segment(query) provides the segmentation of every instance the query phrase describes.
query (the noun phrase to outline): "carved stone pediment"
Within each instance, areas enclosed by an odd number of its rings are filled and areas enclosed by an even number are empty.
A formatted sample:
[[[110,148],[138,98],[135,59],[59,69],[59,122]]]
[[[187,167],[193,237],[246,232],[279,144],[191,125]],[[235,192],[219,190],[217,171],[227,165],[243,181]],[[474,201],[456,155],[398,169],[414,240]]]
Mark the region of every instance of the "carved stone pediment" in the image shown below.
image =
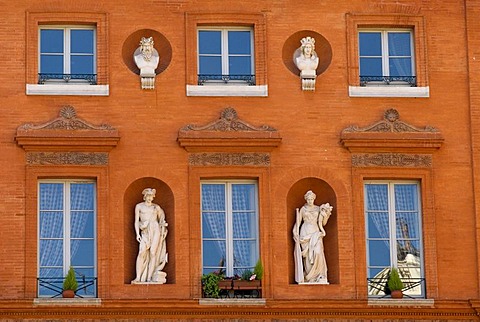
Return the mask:
[[[443,143],[444,139],[442,135],[436,128],[429,126],[422,128],[417,127],[400,120],[398,111],[394,109],[390,109],[384,112],[384,119],[365,127],[351,126],[344,129],[341,134],[341,143],[352,152],[366,152],[370,151],[395,152],[405,151],[426,152],[435,150],[440,148]]]
[[[251,152],[258,151],[270,151],[281,143],[281,138],[277,130],[267,125],[257,126],[252,125],[240,119],[239,118],[235,109],[229,107],[221,111],[220,118],[212,122],[200,126],[189,124],[180,129],[178,135],[178,141],[180,145],[190,152],[227,151],[247,151]]]
[[[117,130],[108,124],[94,125],[78,117],[73,106],[65,106],[61,108],[58,118],[39,124],[26,123],[17,128],[16,139],[17,143],[27,151],[108,151],[116,146],[120,138]]]

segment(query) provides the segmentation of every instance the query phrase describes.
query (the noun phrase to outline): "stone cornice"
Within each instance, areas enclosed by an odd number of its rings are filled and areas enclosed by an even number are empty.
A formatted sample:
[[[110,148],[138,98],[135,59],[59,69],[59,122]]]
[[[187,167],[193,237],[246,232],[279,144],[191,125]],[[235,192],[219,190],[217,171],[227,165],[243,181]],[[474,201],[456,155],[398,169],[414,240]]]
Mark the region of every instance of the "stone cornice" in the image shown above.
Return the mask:
[[[254,126],[238,118],[237,112],[232,108],[228,107],[222,111],[219,119],[204,125],[199,126],[190,124],[183,127],[179,131],[177,139],[180,145],[189,152],[210,152],[214,151],[229,152],[255,152],[259,151],[268,152],[279,146],[281,142],[281,138],[277,130],[267,125]]]
[[[427,126],[422,129],[399,120],[399,114],[397,110],[393,109],[389,109],[384,114],[384,119],[366,127],[360,128],[356,126],[351,126],[344,129],[341,134],[341,143],[351,152],[432,152],[438,149],[442,146],[444,139],[441,133],[433,127]]]
[[[118,131],[109,125],[103,124],[99,125],[95,125],[77,117],[75,109],[71,106],[65,106],[60,110],[58,118],[37,125],[29,123],[24,124],[18,127],[15,139],[18,145],[25,149],[25,151],[109,151],[117,145],[120,138]]]

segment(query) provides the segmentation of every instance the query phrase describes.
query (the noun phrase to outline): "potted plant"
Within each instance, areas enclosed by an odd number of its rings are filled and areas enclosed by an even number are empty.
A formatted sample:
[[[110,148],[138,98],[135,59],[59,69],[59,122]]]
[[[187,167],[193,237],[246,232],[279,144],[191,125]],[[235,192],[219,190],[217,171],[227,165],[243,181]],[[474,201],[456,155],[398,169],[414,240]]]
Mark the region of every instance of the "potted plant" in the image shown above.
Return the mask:
[[[203,274],[201,280],[204,297],[211,298],[218,298],[220,293],[219,281],[223,279],[221,275],[220,275],[213,272],[207,274]]]
[[[399,299],[403,298],[403,293],[402,291],[403,287],[403,283],[400,278],[399,273],[397,268],[393,267],[392,267],[390,271],[390,272],[387,283],[388,287],[391,293],[391,297],[394,298]]]
[[[260,259],[258,259],[253,271],[254,276],[255,274],[255,279],[258,280],[262,280],[263,278],[264,270],[263,265]]]
[[[73,298],[75,295],[75,291],[77,290],[78,284],[75,276],[75,272],[72,266],[70,268],[64,280],[63,285],[63,289],[62,296],[65,298]]]

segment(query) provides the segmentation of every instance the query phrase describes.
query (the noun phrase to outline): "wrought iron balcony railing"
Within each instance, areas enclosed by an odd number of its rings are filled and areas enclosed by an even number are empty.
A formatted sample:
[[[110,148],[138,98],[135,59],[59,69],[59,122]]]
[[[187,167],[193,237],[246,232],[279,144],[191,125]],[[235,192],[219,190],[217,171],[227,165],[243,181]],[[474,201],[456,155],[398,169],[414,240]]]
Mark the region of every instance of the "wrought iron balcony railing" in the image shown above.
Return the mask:
[[[198,85],[204,85],[205,82],[220,82],[227,83],[231,81],[238,81],[247,83],[249,85],[255,85],[256,83],[255,79],[255,75],[229,75],[207,74],[198,74]]]
[[[39,293],[39,297],[49,297],[54,298],[62,296],[63,288],[63,284],[64,278],[46,278],[39,277],[37,280]],[[77,273],[77,277],[78,287],[75,293],[75,297],[84,298],[84,297],[95,298],[97,295],[97,277],[88,277],[81,275]]]
[[[85,81],[89,83],[91,85],[96,85],[97,83],[97,74],[68,74],[48,73],[39,73],[38,76],[38,84],[43,84],[47,81],[51,81],[54,80],[67,82],[67,83],[72,80],[76,80]]]
[[[391,85],[392,83],[396,85],[400,84],[404,83],[402,84],[408,85],[412,87],[416,87],[416,76],[360,76],[360,85],[363,86],[367,86],[367,84],[372,83],[381,83],[384,85]]]
[[[404,286],[402,290],[405,297],[412,298],[424,298],[425,282],[426,284],[425,278],[405,278],[401,278]],[[367,278],[368,286],[368,291],[369,297],[384,298],[391,294],[389,292],[387,285],[386,287],[388,277]]]

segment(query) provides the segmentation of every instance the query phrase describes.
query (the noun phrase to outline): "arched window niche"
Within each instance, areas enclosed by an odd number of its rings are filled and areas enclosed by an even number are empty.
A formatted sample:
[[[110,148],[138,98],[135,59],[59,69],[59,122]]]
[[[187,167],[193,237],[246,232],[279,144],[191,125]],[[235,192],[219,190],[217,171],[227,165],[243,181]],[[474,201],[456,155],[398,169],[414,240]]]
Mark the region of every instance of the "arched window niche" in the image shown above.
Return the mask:
[[[167,275],[167,284],[175,284],[176,277],[175,274],[175,246],[174,242],[175,238],[174,196],[172,191],[166,183],[156,178],[150,177],[145,177],[136,180],[129,185],[125,192],[124,199],[124,283],[129,284],[135,279],[136,271],[136,259],[138,254],[139,244],[137,241],[134,227],[135,213],[135,205],[143,201],[142,191],[146,188],[151,188],[156,189],[156,195],[153,203],[157,204],[164,210],[166,222],[168,223],[168,234],[166,238],[166,244],[168,256],[168,262],[163,270]]]
[[[315,205],[320,205],[328,202],[333,207],[332,214],[325,227],[326,235],[323,240],[324,246],[324,251],[328,269],[327,274],[329,284],[339,284],[340,280],[339,263],[338,223],[337,208],[337,200],[335,192],[329,184],[323,180],[318,178],[309,177],[298,180],[289,190],[287,196],[287,221],[288,225],[287,236],[289,250],[288,255],[288,262],[289,284],[296,284],[295,279],[294,248],[295,245],[292,232],[296,219],[296,208],[300,208],[306,203],[304,196],[307,191],[311,190],[316,194]]]

